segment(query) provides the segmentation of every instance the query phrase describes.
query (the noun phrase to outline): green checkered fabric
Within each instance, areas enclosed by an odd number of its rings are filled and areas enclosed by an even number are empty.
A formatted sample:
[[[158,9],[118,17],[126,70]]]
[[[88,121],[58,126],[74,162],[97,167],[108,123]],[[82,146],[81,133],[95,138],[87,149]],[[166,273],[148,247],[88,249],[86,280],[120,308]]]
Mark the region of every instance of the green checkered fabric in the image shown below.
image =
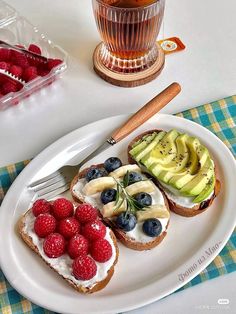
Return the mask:
[[[29,162],[29,160],[25,160],[27,161],[20,162],[4,167],[0,168],[0,206],[4,196],[12,183],[18,175],[24,168]]]
[[[188,110],[178,114],[177,115],[196,122],[204,126],[217,135],[229,148],[235,157],[236,155],[236,95],[231,97],[230,97]],[[236,271],[236,229],[221,252],[208,267],[192,280],[178,291],[182,290],[200,283],[207,280],[217,277],[221,275]],[[16,292],[10,285],[0,270],[0,312],[3,314],[21,314],[25,313],[44,314],[52,314],[52,312],[36,306]],[[2,200],[7,190],[16,177],[29,161],[22,162],[0,169],[0,201]]]
[[[230,97],[188,110],[176,115],[199,123],[217,135],[231,151],[236,158],[236,95],[231,97]],[[236,271],[236,228],[226,245],[220,253],[206,269],[176,292],[198,284],[206,280],[212,279],[218,276]]]

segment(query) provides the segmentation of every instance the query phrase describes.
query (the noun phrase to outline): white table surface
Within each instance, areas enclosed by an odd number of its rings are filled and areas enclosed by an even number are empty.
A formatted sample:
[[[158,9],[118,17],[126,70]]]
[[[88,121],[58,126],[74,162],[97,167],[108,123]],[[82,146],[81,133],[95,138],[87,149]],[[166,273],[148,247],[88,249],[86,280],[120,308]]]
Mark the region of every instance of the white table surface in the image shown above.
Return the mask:
[[[34,1],[20,0],[7,0],[13,6],[55,42],[62,46],[72,57],[67,71],[61,80],[44,92],[31,97],[16,107],[0,112],[0,166],[33,157],[48,145],[66,133],[90,122],[109,116],[136,111],[139,107],[173,81],[178,81],[182,86],[182,93],[161,112],[174,113],[236,93],[236,59],[235,55],[236,43],[236,24],[235,20],[236,4],[235,0],[220,1],[216,0],[195,1],[191,0],[167,0],[165,14],[164,37],[179,36],[187,46],[186,50],[180,53],[167,56],[165,69],[159,78],[146,85],[132,89],[124,89],[107,84],[93,73],[91,57],[93,50],[99,39],[92,13],[91,1],[85,0],[56,1],[40,0]],[[236,309],[235,292],[236,272],[204,283],[170,296],[162,300],[131,312],[136,314],[145,313],[162,313],[166,314],[179,313],[203,313],[211,311],[215,313],[235,313]],[[231,301],[228,307],[224,308],[217,303],[218,298],[227,298]]]

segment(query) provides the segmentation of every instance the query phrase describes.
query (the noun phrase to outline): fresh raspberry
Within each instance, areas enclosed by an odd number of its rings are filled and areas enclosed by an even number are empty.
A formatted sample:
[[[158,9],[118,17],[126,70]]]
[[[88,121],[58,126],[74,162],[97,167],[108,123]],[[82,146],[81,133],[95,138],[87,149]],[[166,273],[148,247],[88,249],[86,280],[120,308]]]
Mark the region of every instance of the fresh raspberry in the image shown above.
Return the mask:
[[[45,213],[47,214],[40,214],[40,215],[36,217],[34,224],[34,230],[37,235],[42,238],[43,238],[54,232],[56,228],[56,220],[52,215]]]
[[[48,75],[50,71],[47,69],[39,67],[38,70],[38,75],[40,76],[44,76]]]
[[[87,255],[88,253],[89,244],[87,239],[82,235],[78,234],[76,234],[70,239],[67,247],[67,251],[69,255],[72,259],[79,257],[77,256]]]
[[[51,209],[51,204],[49,202],[44,199],[37,199],[39,200],[35,201],[32,207],[32,211],[35,217],[39,216],[41,214],[49,213]]]
[[[81,223],[85,223],[90,222],[96,220],[98,214],[97,209],[92,206],[89,204],[81,204],[76,208],[75,215],[76,219],[78,219]]]
[[[9,49],[4,48],[0,48],[0,61],[6,61],[10,60],[11,54],[11,50]]]
[[[29,63],[26,55],[23,53],[16,51],[12,51],[11,57],[11,61],[16,65],[21,66],[19,67],[25,68],[29,67]]]
[[[1,92],[4,96],[5,95],[11,92],[16,92],[20,89],[18,84],[15,83],[9,80],[10,81],[7,81],[2,85]]]
[[[73,215],[74,210],[73,205],[70,201],[64,198],[59,198],[53,202],[52,207],[52,212],[54,216],[57,220],[61,220],[62,219],[67,218]]]
[[[97,271],[97,266],[95,262],[91,257],[87,256],[80,256],[73,261],[72,268],[72,273],[76,279],[81,280],[88,280],[92,278],[96,275]]]
[[[90,251],[91,255],[94,259],[94,260],[98,262],[103,263],[107,261],[111,258],[112,254],[112,248],[110,243],[105,239],[99,239],[95,241],[91,244],[91,246]]]
[[[27,82],[32,80],[37,77],[37,68],[34,66],[30,66],[26,68],[25,69],[22,76],[25,81]]]
[[[80,229],[80,225],[78,221],[73,217],[69,217],[64,219],[59,222],[58,231],[61,234],[67,239],[71,238],[73,236],[77,233],[79,233]]]
[[[3,74],[0,73],[0,86],[4,84],[3,83],[7,82],[8,81],[9,81],[7,77]]]
[[[64,254],[65,253],[65,249],[66,243],[64,238],[61,234],[57,233],[53,233],[49,235],[48,236],[44,241],[43,246],[44,253],[49,257],[52,258],[56,258]]]
[[[58,65],[62,63],[62,60],[58,59],[48,59],[48,69],[50,70]]]
[[[97,239],[102,238],[105,236],[106,232],[106,228],[104,224],[101,221],[97,220],[96,221],[90,222],[84,225],[82,232],[84,236],[88,239],[92,241]]]
[[[10,67],[10,64],[6,62],[2,62],[4,61],[0,62],[0,69],[7,70],[8,71]]]
[[[30,44],[28,48],[29,51],[37,54],[41,55],[41,51],[40,47],[34,44]]]
[[[20,66],[15,65],[11,65],[9,71],[10,72],[17,77],[21,78],[20,77],[22,76],[23,70]]]

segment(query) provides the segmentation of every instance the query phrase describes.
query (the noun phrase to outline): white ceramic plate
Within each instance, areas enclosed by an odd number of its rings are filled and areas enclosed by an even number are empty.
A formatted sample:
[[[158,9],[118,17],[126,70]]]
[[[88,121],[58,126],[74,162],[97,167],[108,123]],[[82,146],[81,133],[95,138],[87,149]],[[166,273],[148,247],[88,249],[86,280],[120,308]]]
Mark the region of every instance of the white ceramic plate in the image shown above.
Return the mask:
[[[120,245],[120,257],[113,278],[105,289],[92,295],[81,295],[74,290],[46,265],[21,241],[16,232],[16,223],[19,218],[29,207],[33,197],[27,190],[26,186],[32,181],[68,162],[75,163],[90,149],[97,145],[110,134],[112,130],[123,122],[128,116],[118,116],[99,121],[76,130],[62,138],[47,148],[32,161],[18,177],[10,189],[5,198],[0,211],[0,228],[1,232],[0,243],[1,250],[0,259],[2,269],[10,283],[23,295],[34,303],[54,311],[62,313],[110,313],[126,311],[139,307],[159,299],[171,293],[185,284],[193,278],[211,262],[224,246],[231,234],[235,225],[236,217],[235,205],[236,201],[235,185],[236,165],[233,157],[228,149],[219,139],[206,129],[190,121],[172,116],[160,114],[151,119],[127,138],[104,153],[93,162],[100,162],[113,155],[119,156],[126,162],[126,146],[132,138],[145,130],[156,128],[166,130],[174,128],[198,137],[209,149],[214,157],[222,184],[222,190],[211,208],[201,215],[191,218],[187,218],[172,214],[168,233],[162,244],[151,251],[137,252],[126,248]]]

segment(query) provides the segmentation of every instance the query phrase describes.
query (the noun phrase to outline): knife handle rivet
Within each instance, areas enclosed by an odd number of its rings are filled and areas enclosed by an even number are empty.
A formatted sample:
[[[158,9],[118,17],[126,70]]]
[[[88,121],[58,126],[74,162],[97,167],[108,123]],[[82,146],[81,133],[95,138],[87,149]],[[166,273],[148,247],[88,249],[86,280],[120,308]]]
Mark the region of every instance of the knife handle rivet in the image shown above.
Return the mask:
[[[109,143],[111,145],[115,145],[117,142],[111,137],[107,139],[107,143]]]

